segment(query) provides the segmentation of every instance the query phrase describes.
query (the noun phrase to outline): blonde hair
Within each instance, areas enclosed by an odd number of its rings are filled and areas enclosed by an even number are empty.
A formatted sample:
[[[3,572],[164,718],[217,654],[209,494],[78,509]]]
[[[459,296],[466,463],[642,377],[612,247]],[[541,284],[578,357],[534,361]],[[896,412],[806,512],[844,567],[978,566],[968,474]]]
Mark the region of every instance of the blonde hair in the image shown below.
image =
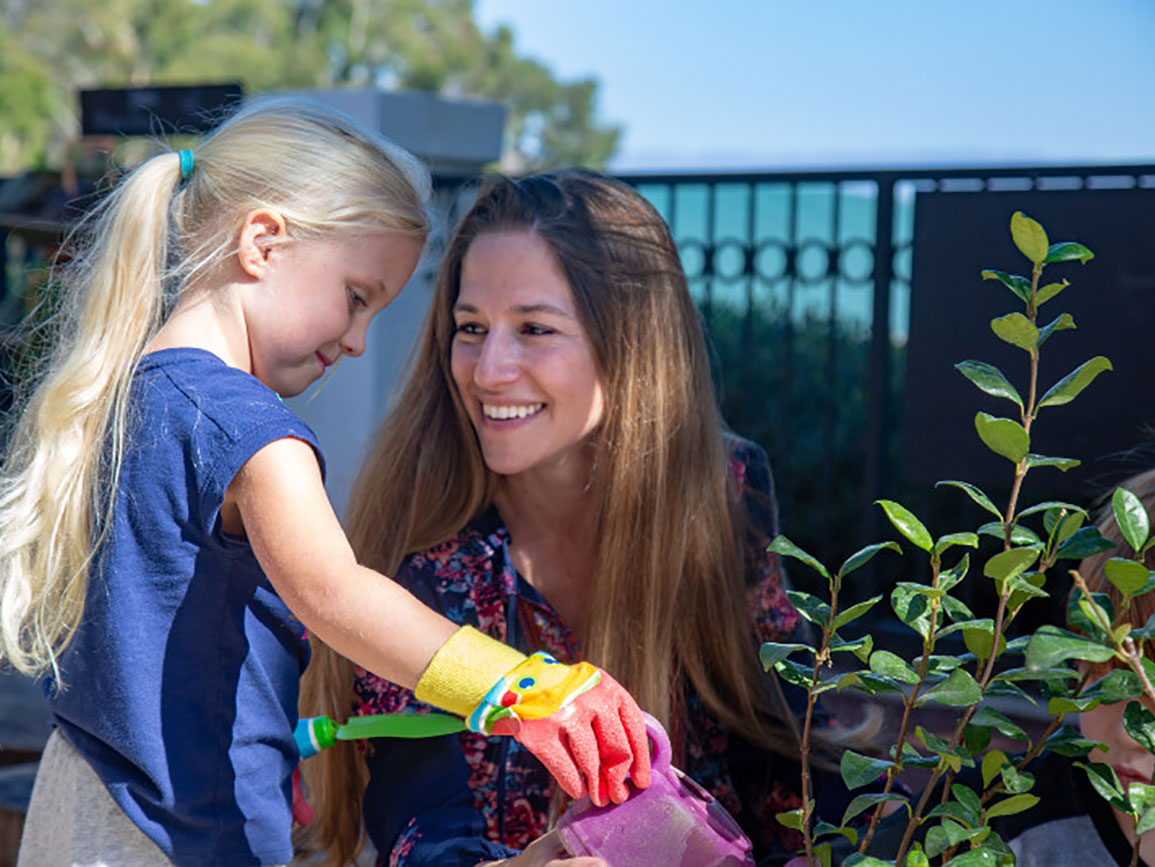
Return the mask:
[[[194,172],[183,179],[178,153],[157,155],[133,170],[79,225],[66,242],[68,261],[54,277],[63,295],[63,308],[50,321],[53,351],[39,379],[28,383],[0,476],[0,661],[30,675],[59,674],[55,662],[82,621],[90,565],[107,528],[130,420],[129,386],[142,353],[184,291],[211,291],[222,264],[233,255],[242,221],[254,209],[271,208],[283,214],[291,241],[316,239],[334,232],[389,231],[423,239],[428,232],[430,183],[427,171],[409,154],[330,109],[306,101],[274,99],[243,107],[196,146]]]
[[[354,489],[347,515],[348,534],[363,563],[393,575],[405,556],[453,536],[490,504],[494,485],[449,368],[455,304],[464,256],[478,235],[505,229],[532,231],[549,244],[565,272],[583,327],[591,342],[606,399],[595,455],[600,494],[597,555],[589,632],[581,637],[586,657],[614,674],[650,713],[678,732],[682,684],[689,681],[712,713],[734,731],[765,748],[797,755],[797,744],[767,690],[766,675],[759,669],[747,598],[743,551],[750,548],[747,523],[728,471],[729,452],[715,400],[705,340],[674,242],[662,217],[632,187],[592,172],[574,169],[516,180],[490,179],[448,245],[413,367],[393,412],[386,419]],[[330,850],[331,863],[342,863],[356,853],[365,771],[352,750],[331,749],[303,766],[319,808],[308,835],[314,848]],[[352,666],[318,645],[303,688],[303,712],[345,718],[351,710]]]

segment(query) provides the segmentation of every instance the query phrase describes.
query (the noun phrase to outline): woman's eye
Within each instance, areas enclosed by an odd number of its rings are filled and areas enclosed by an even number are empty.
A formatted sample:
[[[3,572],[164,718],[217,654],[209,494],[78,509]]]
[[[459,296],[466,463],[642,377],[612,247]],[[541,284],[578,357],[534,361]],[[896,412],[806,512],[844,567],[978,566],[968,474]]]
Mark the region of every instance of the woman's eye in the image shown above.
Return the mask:
[[[553,329],[543,325],[533,324],[526,324],[523,329],[525,333],[531,336],[541,336],[555,333]]]
[[[350,304],[354,307],[367,307],[367,303],[363,296],[354,288],[346,286],[346,288]]]
[[[479,323],[473,322],[462,322],[455,325],[454,333],[473,336],[483,333],[483,328]]]

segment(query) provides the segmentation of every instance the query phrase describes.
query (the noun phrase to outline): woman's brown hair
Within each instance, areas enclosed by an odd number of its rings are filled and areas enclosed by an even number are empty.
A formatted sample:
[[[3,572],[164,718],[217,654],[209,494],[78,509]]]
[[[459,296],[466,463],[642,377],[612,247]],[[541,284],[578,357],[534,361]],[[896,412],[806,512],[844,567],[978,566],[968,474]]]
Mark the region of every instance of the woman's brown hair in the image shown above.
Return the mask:
[[[411,372],[358,478],[347,514],[348,535],[363,563],[392,575],[406,555],[452,537],[491,503],[495,478],[486,467],[449,368],[456,301],[464,256],[480,234],[508,230],[533,232],[551,247],[567,278],[582,325],[592,345],[605,397],[605,414],[595,436],[596,496],[600,496],[597,554],[588,630],[580,637],[586,658],[612,673],[650,713],[677,732],[683,685],[688,682],[716,718],[755,744],[797,756],[797,744],[759,668],[747,600],[745,552],[751,532],[727,469],[729,452],[709,370],[706,343],[675,244],[661,215],[632,187],[588,170],[572,169],[518,179],[500,177],[487,180],[447,247]],[[339,864],[353,854],[360,836],[360,803],[364,773],[353,750],[330,750],[305,766],[319,810],[311,836]],[[319,646],[305,683],[303,712],[345,718],[351,710],[352,668]]]

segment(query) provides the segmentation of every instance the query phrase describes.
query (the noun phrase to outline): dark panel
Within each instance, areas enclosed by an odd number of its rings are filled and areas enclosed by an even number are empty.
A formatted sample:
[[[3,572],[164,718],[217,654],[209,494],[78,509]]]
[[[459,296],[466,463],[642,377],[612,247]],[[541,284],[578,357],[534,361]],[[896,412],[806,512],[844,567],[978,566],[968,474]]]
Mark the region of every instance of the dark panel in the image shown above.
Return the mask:
[[[180,86],[84,90],[80,92],[82,135],[146,136],[179,133],[207,133],[219,120],[223,109],[235,105],[243,98],[240,84]]]
[[[1032,440],[1032,452],[1081,459],[1084,465],[1065,474],[1051,468],[1037,468],[1028,475],[1024,488],[1029,503],[1054,494],[1084,502],[1133,472],[1155,464],[1152,436],[1147,432],[1155,423],[1155,387],[1148,378],[1155,369],[1155,342],[1150,335],[1155,318],[1155,189],[1119,189],[1039,192],[931,193],[917,195],[908,364],[903,402],[903,466],[908,480],[920,484],[951,478],[970,481],[999,492],[1009,487],[1013,465],[983,447],[972,424],[979,408],[994,415],[1019,419],[1016,405],[982,393],[952,367],[959,360],[976,359],[997,365],[1026,399],[1028,370],[1026,353],[999,340],[990,329],[990,319],[1023,307],[998,281],[981,281],[980,271],[986,267],[1029,276],[1030,264],[1014,246],[1009,232],[1010,215],[1018,209],[1042,223],[1051,241],[1076,240],[1097,254],[1088,264],[1066,263],[1046,267],[1044,283],[1067,277],[1072,286],[1040,308],[1040,327],[1064,311],[1073,314],[1078,330],[1054,332],[1041,351],[1039,394],[1091,356],[1106,355],[1114,365],[1070,404],[1042,409]]]

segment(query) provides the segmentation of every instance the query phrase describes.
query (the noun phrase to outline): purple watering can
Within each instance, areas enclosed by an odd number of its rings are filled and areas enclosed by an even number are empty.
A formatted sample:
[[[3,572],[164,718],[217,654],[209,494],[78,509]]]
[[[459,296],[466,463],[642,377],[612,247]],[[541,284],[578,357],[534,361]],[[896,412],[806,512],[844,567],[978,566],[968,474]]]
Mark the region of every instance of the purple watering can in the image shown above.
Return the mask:
[[[596,856],[617,867],[753,867],[752,846],[732,817],[709,793],[671,764],[671,746],[666,732],[654,718],[645,715],[647,731],[654,748],[652,754],[652,783],[647,789],[636,791],[622,804],[595,807],[587,796],[572,803],[558,821],[557,831],[568,852],[574,856]]]

